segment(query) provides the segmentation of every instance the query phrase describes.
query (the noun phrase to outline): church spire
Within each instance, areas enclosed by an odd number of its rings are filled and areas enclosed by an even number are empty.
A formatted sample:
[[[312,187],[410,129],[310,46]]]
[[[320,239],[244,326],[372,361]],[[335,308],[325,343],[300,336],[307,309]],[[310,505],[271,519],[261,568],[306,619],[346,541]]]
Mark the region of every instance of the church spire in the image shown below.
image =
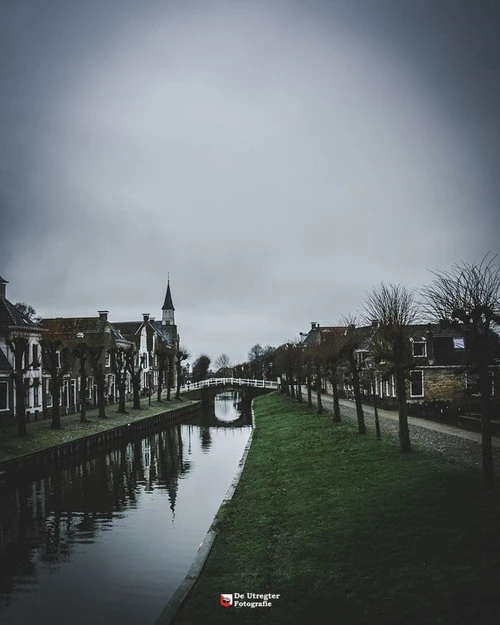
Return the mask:
[[[167,289],[165,298],[164,303],[162,309],[162,325],[175,325],[174,314],[175,310],[172,299],[170,287],[169,279],[168,277]]]
[[[169,281],[168,279],[167,289],[165,298],[162,310],[170,310],[174,311],[175,309],[173,305],[170,287]]]

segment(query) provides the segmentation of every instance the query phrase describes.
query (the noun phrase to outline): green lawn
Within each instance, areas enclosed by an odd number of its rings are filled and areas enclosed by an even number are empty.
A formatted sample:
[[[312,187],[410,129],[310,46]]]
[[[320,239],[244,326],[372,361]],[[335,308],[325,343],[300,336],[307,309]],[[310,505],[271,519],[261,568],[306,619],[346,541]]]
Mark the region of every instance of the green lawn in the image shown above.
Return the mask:
[[[28,436],[24,438],[17,438],[17,426],[11,426],[0,429],[0,462],[13,459],[18,456],[55,446],[107,430],[112,429],[125,423],[130,423],[193,403],[188,400],[175,401],[177,400],[157,402],[153,400],[150,407],[143,398],[140,410],[133,410],[131,401],[126,403],[127,414],[117,414],[118,404],[108,405],[106,411],[108,419],[99,419],[97,409],[87,411],[87,418],[91,421],[87,423],[80,423],[80,417],[79,413],[61,416],[62,430],[54,430],[50,428],[51,418],[28,423],[27,426]]]
[[[500,621],[500,524],[494,496],[482,494],[480,471],[457,466],[419,452],[401,456],[396,439],[377,441],[369,435],[361,438],[352,426],[332,423],[331,416],[318,416],[287,398],[274,394],[257,399],[255,406],[257,428],[249,455],[234,498],[222,511],[219,533],[202,575],[174,620],[175,625],[240,623],[368,625],[497,625]],[[224,608],[218,605],[219,593],[281,593],[271,608]]]

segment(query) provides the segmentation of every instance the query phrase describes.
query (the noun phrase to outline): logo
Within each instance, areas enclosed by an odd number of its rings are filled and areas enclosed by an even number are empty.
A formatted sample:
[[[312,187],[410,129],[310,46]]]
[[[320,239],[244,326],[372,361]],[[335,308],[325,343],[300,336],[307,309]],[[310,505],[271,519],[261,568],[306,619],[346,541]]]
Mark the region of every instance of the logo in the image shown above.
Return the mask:
[[[220,604],[221,606],[226,607],[231,607],[233,604],[233,595],[231,594],[220,594],[220,599],[219,597]]]

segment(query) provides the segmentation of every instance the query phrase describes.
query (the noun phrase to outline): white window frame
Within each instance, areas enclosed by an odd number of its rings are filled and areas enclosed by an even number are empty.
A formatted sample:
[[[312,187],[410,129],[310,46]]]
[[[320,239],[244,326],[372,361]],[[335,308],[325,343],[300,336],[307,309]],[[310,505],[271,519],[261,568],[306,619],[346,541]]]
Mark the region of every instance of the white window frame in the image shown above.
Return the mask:
[[[422,358],[427,357],[427,344],[425,340],[414,340],[416,341],[412,341],[412,353],[413,357],[418,358]],[[421,354],[415,354],[415,345],[423,345],[423,353]]]
[[[422,398],[425,396],[424,379],[424,371],[421,369],[418,369],[410,371],[410,398]],[[420,394],[414,394],[413,391],[413,383],[411,379],[412,374],[416,374],[414,373],[420,373],[421,375],[421,379],[422,393]]]
[[[105,367],[111,367],[111,355],[109,351],[107,351],[105,357]]]
[[[34,384],[33,389],[33,406],[35,407],[39,407],[40,405],[40,390],[41,384]]]

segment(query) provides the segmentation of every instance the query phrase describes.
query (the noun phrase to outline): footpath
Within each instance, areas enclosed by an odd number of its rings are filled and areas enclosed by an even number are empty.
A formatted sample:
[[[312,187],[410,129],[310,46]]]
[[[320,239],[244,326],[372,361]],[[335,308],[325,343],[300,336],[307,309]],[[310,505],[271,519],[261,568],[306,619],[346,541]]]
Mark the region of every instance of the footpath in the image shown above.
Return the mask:
[[[469,466],[480,467],[482,462],[481,433],[468,431],[451,425],[414,417],[408,417],[411,443],[418,447],[441,455],[454,462]],[[399,431],[397,411],[390,411],[378,408],[378,412],[382,438],[387,434],[397,436]],[[357,423],[356,412],[354,401],[341,399],[339,403],[341,408],[341,418],[349,423]],[[368,434],[375,431],[373,406],[363,404],[363,410]],[[495,467],[500,472],[500,437],[494,435],[492,442]],[[333,412],[333,398],[331,394],[321,394],[324,409],[328,412]],[[307,402],[307,389],[303,387],[303,400]],[[316,393],[313,393],[312,398],[315,408],[317,404]]]

